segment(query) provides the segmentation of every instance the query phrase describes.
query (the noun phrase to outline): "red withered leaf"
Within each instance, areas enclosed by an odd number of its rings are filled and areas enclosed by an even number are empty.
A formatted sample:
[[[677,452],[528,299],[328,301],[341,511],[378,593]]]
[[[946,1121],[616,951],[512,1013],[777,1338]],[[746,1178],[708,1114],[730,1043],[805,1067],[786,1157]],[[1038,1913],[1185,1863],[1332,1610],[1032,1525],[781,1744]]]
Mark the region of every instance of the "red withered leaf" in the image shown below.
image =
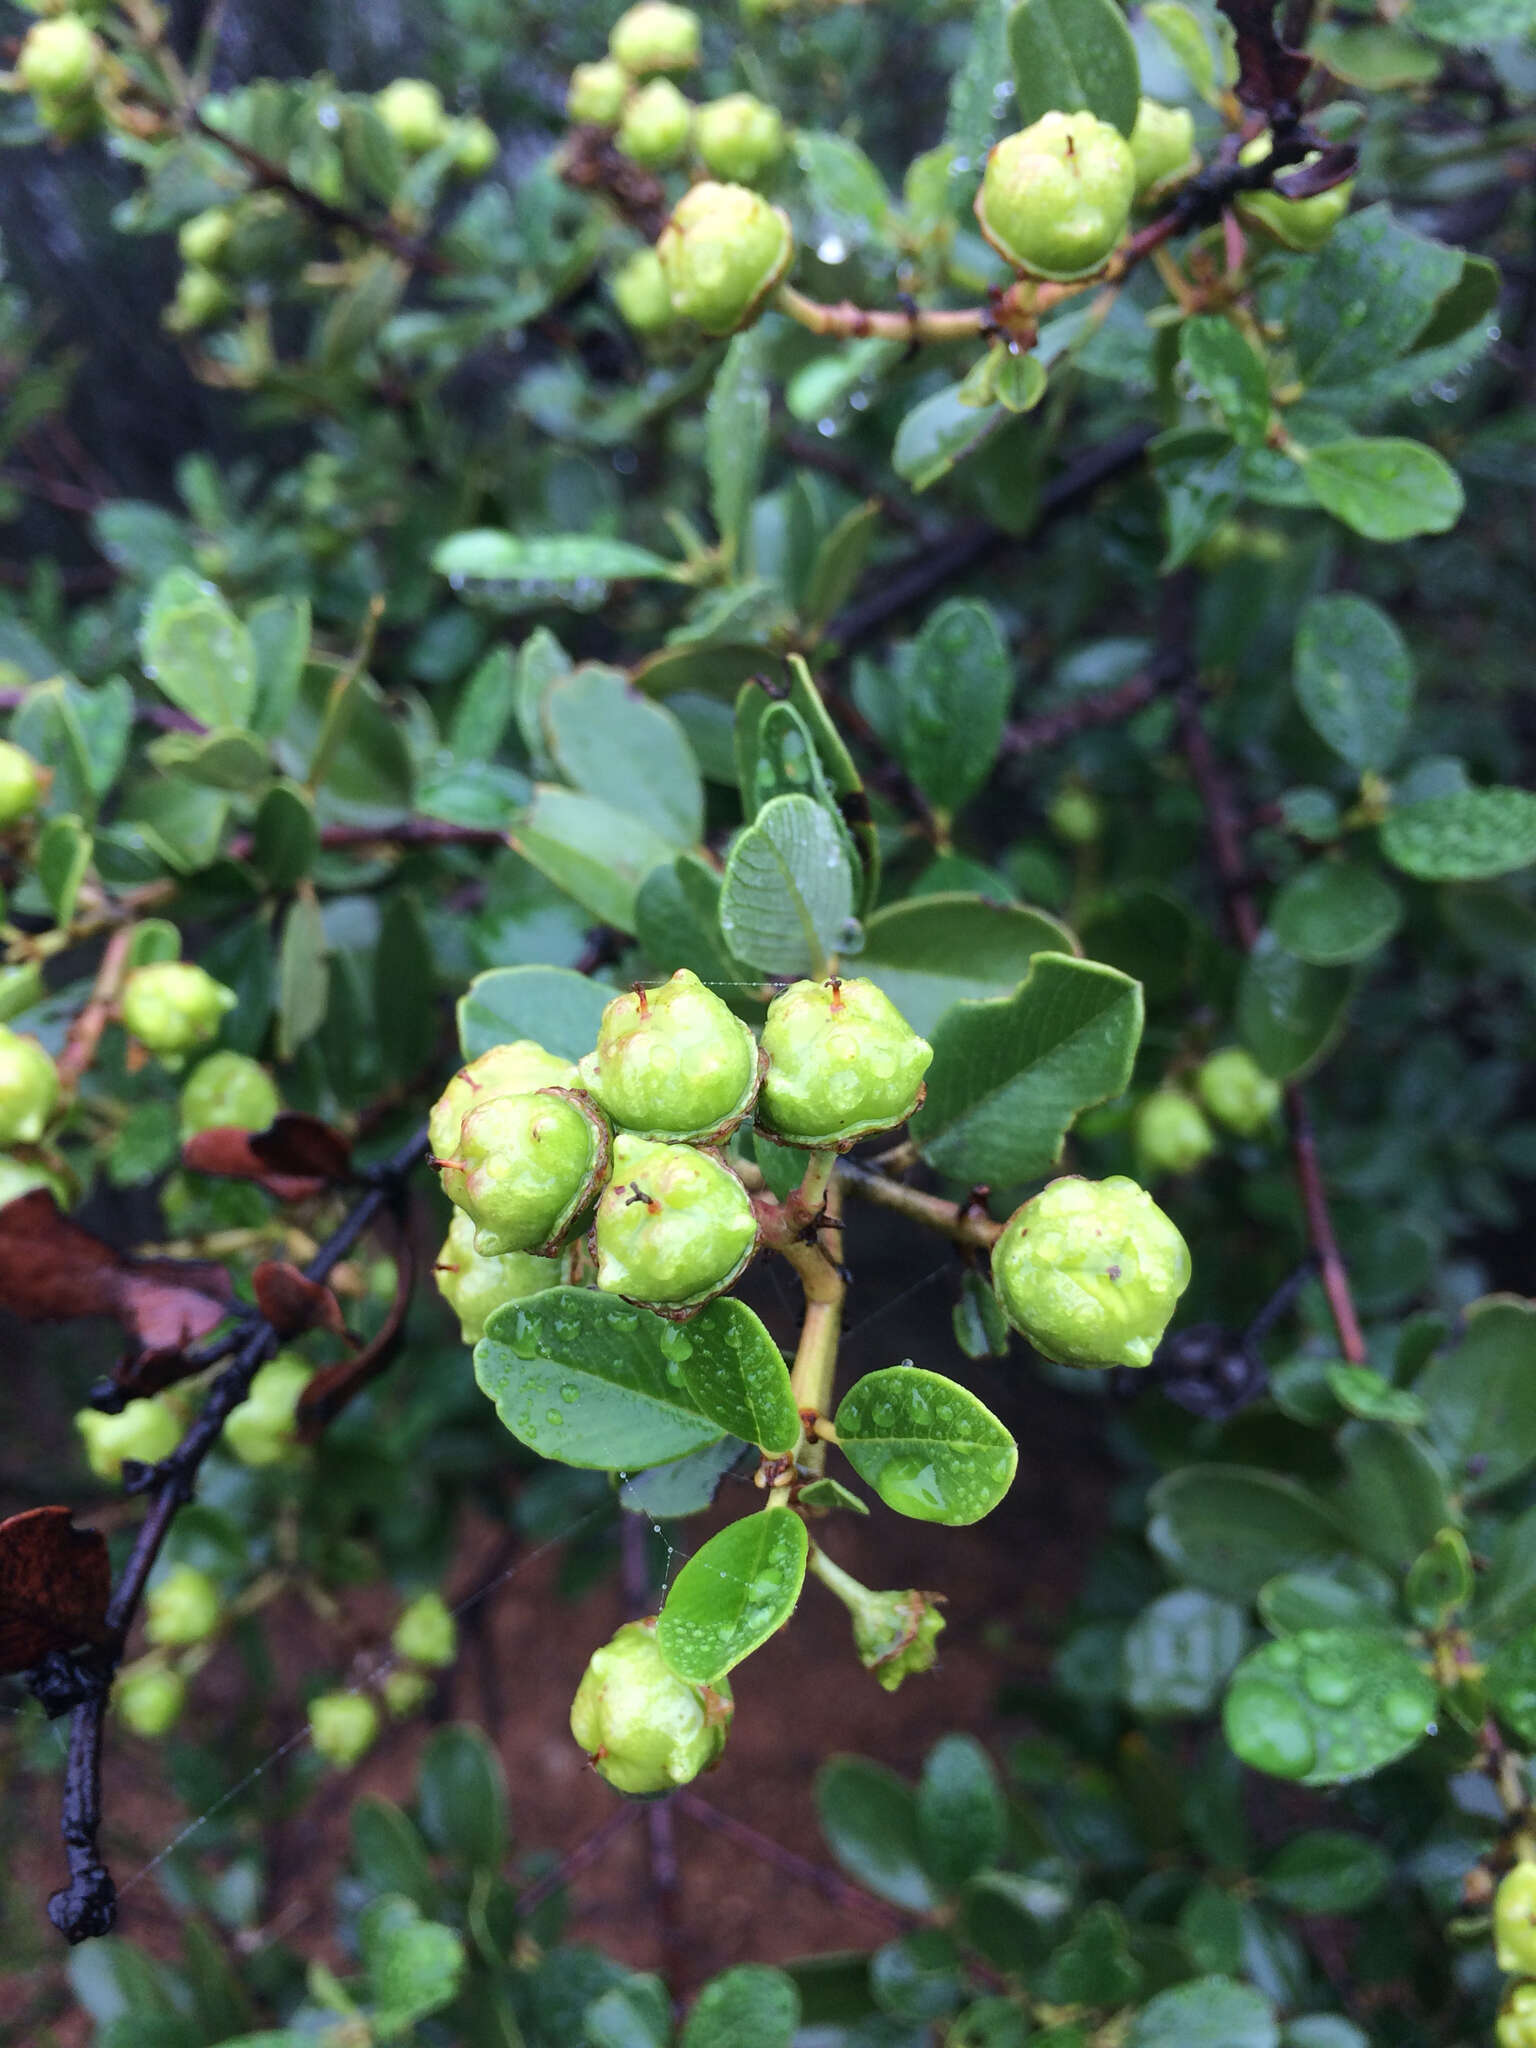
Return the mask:
[[[324,1194],[329,1184],[324,1177],[277,1172],[253,1147],[253,1134],[233,1127],[215,1127],[196,1133],[182,1144],[182,1161],[189,1169],[214,1176],[247,1180],[258,1183],[277,1200],[291,1203]]]
[[[20,1513],[0,1523],[0,1674],[28,1670],[50,1652],[66,1650],[83,1642],[100,1642],[106,1637],[105,1618],[110,1592],[110,1568],[106,1541],[98,1531],[75,1529],[68,1506],[44,1506]]]
[[[251,1149],[269,1170],[291,1175],[311,1176],[330,1182],[345,1180],[351,1175],[351,1146],[343,1136],[319,1118],[298,1113],[283,1112],[266,1130],[251,1135]]]
[[[131,1258],[61,1214],[50,1191],[37,1189],[0,1208],[0,1305],[27,1321],[56,1321],[103,1315],[116,1320],[147,1349],[174,1350],[208,1334],[227,1316],[235,1300],[228,1273],[210,1262]]]
[[[287,1262],[272,1260],[257,1265],[252,1277],[257,1307],[279,1336],[286,1340],[317,1326],[341,1337],[347,1334],[340,1304],[330,1287],[310,1280],[295,1266]]]
[[[331,1364],[316,1373],[302,1393],[297,1414],[300,1441],[314,1444],[327,1426],[371,1380],[377,1377],[391,1361],[399,1344],[414,1286],[416,1263],[414,1247],[406,1234],[396,1231],[382,1218],[378,1234],[396,1257],[396,1293],[384,1324],[356,1355]]]

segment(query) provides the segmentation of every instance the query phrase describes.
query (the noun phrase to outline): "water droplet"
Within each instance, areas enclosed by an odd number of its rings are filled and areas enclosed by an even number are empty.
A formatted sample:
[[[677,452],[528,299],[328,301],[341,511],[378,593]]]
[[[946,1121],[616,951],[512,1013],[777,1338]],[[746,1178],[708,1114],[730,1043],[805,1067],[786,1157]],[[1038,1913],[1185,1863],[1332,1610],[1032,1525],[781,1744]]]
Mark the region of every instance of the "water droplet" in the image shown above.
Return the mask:
[[[1381,1703],[1382,1716],[1395,1733],[1405,1735],[1423,1732],[1429,1726],[1431,1706],[1428,1696],[1405,1687],[1388,1693]]]
[[[545,1420],[551,1427],[558,1427],[563,1425],[565,1418],[559,1409],[551,1408],[545,1411]]]
[[[1302,1778],[1311,1768],[1315,1759],[1315,1743],[1303,1709],[1287,1689],[1259,1678],[1248,1678],[1233,1685],[1226,1704],[1225,1721],[1228,1737],[1239,1756],[1252,1766],[1283,1778]]]
[[[1350,1703],[1360,1691],[1359,1675],[1341,1663],[1316,1660],[1305,1665],[1302,1674],[1302,1683],[1309,1696],[1319,1705],[1329,1708],[1340,1708]]]
[[[567,1402],[576,1402],[580,1397],[580,1388],[574,1383],[567,1382],[562,1385],[560,1391],[562,1399]]]

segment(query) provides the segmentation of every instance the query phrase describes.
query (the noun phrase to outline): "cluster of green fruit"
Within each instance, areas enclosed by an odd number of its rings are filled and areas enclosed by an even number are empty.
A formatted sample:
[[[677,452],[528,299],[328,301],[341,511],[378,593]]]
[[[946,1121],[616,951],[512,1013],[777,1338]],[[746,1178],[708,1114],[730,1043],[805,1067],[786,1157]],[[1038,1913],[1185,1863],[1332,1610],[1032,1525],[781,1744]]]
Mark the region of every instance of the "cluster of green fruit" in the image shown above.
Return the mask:
[[[23,39],[16,63],[15,80],[32,96],[40,124],[63,141],[74,141],[90,133],[97,119],[95,88],[105,57],[105,48],[81,12],[65,11],[34,23]]]
[[[1176,1080],[1167,1081],[1142,1100],[1134,1115],[1133,1134],[1140,1170],[1150,1178],[1165,1174],[1186,1174],[1195,1171],[1216,1151],[1219,1141],[1212,1119],[1238,1138],[1257,1139],[1273,1127],[1282,1100],[1281,1086],[1261,1069],[1245,1049],[1232,1045],[1209,1055],[1194,1072],[1192,1091]]]
[[[1494,1900],[1494,1929],[1496,1958],[1499,1968],[1521,1980],[1511,1985],[1496,2025],[1495,2036],[1499,2048],[1536,2048],[1536,1980],[1536,1932],[1536,1861],[1520,1861],[1503,1877]]]

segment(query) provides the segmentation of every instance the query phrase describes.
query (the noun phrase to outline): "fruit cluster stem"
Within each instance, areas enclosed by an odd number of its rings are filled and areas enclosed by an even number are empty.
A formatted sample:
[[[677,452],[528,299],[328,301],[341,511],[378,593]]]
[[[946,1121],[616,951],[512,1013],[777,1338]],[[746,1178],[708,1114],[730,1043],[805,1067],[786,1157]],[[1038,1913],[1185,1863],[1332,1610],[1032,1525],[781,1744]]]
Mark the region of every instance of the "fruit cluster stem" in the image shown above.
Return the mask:
[[[840,1190],[834,1178],[826,1186],[823,1226],[812,1239],[784,1246],[784,1255],[800,1277],[807,1307],[791,1375],[792,1392],[803,1422],[803,1434],[795,1462],[797,1469],[819,1474],[825,1467],[826,1444],[815,1435],[815,1422],[831,1414],[846,1282],[840,1260],[837,1225],[840,1219]]]

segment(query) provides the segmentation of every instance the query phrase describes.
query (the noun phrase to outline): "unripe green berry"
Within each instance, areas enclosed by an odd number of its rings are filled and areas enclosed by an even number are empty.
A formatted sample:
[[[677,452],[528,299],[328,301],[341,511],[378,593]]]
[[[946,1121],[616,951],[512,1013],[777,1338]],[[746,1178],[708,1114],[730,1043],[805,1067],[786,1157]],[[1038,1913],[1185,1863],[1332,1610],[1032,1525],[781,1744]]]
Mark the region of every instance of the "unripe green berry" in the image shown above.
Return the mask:
[[[1003,138],[990,153],[975,208],[983,235],[1017,269],[1053,279],[1071,279],[1091,274],[1105,263],[1125,232],[1136,183],[1135,165],[1128,142],[1112,126],[1088,112],[1049,112],[1026,129]]]
[[[622,14],[609,33],[609,55],[628,72],[640,77],[653,72],[689,69],[698,63],[700,51],[700,21],[694,11],[666,0],[641,0]]]
[[[1509,1993],[1497,2020],[1495,2030],[1496,2048],[1536,2048],[1536,1982],[1523,1982],[1514,1986]]]
[[[34,759],[21,748],[8,741],[0,741],[0,828],[12,825],[36,809],[43,791],[43,775]]]
[[[207,208],[183,222],[178,231],[177,239],[178,251],[186,264],[207,269],[214,266],[231,239],[235,226],[234,214],[228,206],[221,205]]]
[[[391,1670],[384,1675],[380,1687],[389,1714],[396,1719],[405,1719],[418,1712],[426,1705],[432,1694],[432,1681],[425,1672],[403,1667]]]
[[[728,1681],[711,1686],[696,1684],[677,1675],[665,1661],[656,1642],[656,1620],[651,1618],[623,1625],[609,1642],[593,1654],[572,1702],[570,1732],[602,1777],[619,1791],[634,1796],[666,1793],[688,1783],[720,1759],[735,1706]]]
[[[788,1143],[810,1147],[847,1146],[860,1137],[905,1122],[923,1098],[923,1078],[932,1059],[932,1047],[915,1032],[881,990],[867,978],[796,982],[773,998],[761,1037],[768,1062],[759,1108],[759,1123],[768,1134]]]
[[[692,124],[692,107],[675,84],[661,77],[638,89],[627,101],[615,136],[618,149],[635,161],[651,169],[662,169],[679,163],[686,151]]]
[[[170,332],[178,334],[192,332],[209,325],[228,311],[234,303],[234,296],[224,279],[212,270],[188,266],[179,276],[175,296],[163,316],[163,323]]]
[[[1013,1213],[992,1253],[992,1280],[1008,1320],[1045,1357],[1063,1365],[1143,1367],[1149,1364],[1190,1276],[1189,1252],[1179,1231],[1145,1191],[1128,1178],[1115,1176],[1096,1183],[1076,1176],[1057,1179]]]
[[[484,1333],[487,1320],[497,1308],[559,1284],[562,1270],[558,1260],[514,1252],[485,1257],[475,1250],[476,1225],[467,1213],[456,1210],[433,1271],[439,1291],[459,1320],[462,1342],[473,1345]]]
[[[237,1004],[236,994],[195,964],[179,961],[150,962],[131,971],[125,981],[120,1005],[123,1025],[144,1047],[168,1066],[179,1067],[188,1053],[210,1042],[218,1033],[223,1015]]]
[[[182,1086],[178,1104],[181,1135],[184,1140],[202,1131],[219,1128],[253,1131],[264,1131],[280,1113],[282,1103],[275,1084],[262,1064],[247,1056],[230,1050],[219,1050],[199,1062]]]
[[[572,71],[566,98],[566,110],[571,122],[609,127],[617,124],[630,88],[630,78],[623,66],[611,59],[579,64]]]
[[[1191,111],[1142,96],[1129,144],[1135,167],[1135,197],[1140,202],[1192,174],[1200,166],[1194,145],[1194,123]]]
[[[53,1060],[38,1040],[0,1025],[0,1145],[37,1142],[42,1136],[56,1105],[60,1088],[59,1075]]]
[[[733,1283],[750,1259],[757,1239],[757,1222],[748,1194],[739,1179],[717,1156],[685,1145],[664,1144],[619,1132],[615,1139],[613,1177],[598,1203],[592,1234],[599,1288],[654,1307],[674,1309],[700,1305]]]
[[[636,335],[646,336],[663,332],[674,325],[675,318],[665,272],[654,249],[646,248],[633,254],[610,279],[610,292],[621,315]]]
[[[1207,1057],[1196,1074],[1196,1088],[1205,1107],[1218,1121],[1240,1136],[1254,1137],[1271,1124],[1282,1100],[1282,1088],[1274,1078],[1264,1072],[1244,1047],[1226,1047]]]
[[[746,187],[705,180],[693,186],[677,204],[656,246],[667,280],[674,310],[711,336],[723,336],[749,324],[794,260],[794,238],[788,215]]]
[[[292,1451],[296,1442],[298,1405],[314,1372],[308,1363],[295,1355],[282,1353],[258,1370],[245,1402],[236,1407],[226,1422],[221,1441],[239,1462],[253,1469],[281,1463]]]
[[[112,1696],[114,1708],[126,1727],[135,1735],[154,1740],[167,1734],[181,1716],[186,1700],[186,1682],[179,1673],[157,1662],[145,1662],[124,1671],[117,1680]]]
[[[153,1466],[174,1451],[181,1437],[181,1422],[175,1411],[157,1397],[130,1400],[117,1415],[90,1409],[78,1410],[73,1421],[82,1438],[87,1462],[92,1473],[103,1482],[117,1483],[125,1459]]]
[[[1071,845],[1085,845],[1094,843],[1103,836],[1104,824],[1103,808],[1096,797],[1079,783],[1068,782],[1059,789],[1051,802],[1047,815],[1048,823],[1059,838]]]
[[[73,100],[89,91],[99,66],[102,49],[95,35],[77,14],[67,13],[34,24],[23,40],[15,69],[28,91],[51,100]]]
[[[516,1250],[547,1255],[557,1248],[601,1184],[608,1162],[608,1131],[600,1115],[584,1097],[569,1091],[550,1090],[493,1097],[465,1117],[453,1159],[438,1160],[444,1193],[476,1223],[475,1248],[485,1257]]]
[[[380,1718],[378,1707],[368,1695],[360,1693],[331,1693],[318,1696],[310,1704],[308,1718],[310,1737],[317,1755],[338,1769],[346,1769],[356,1765],[372,1746],[379,1732]]]
[[[619,1128],[658,1139],[719,1142],[736,1127],[757,1097],[759,1053],[751,1030],[688,969],[681,969],[658,989],[640,988],[612,999],[603,1013],[595,1050],[580,1062],[581,1083]]]
[[[69,1185],[62,1174],[36,1162],[21,1160],[7,1154],[0,1154],[0,1208],[39,1188],[48,1188],[62,1212],[67,1209],[70,1199]]]
[[[1271,189],[1238,195],[1236,210],[1245,224],[1259,227],[1284,246],[1304,253],[1320,248],[1347,213],[1354,186],[1351,179],[1309,198],[1293,199]],[[1247,144],[1239,153],[1239,161],[1246,166],[1261,162],[1271,153],[1271,136],[1267,131]],[[1304,159],[1302,167],[1316,161],[1316,152]]]
[[[453,1663],[457,1654],[457,1627],[454,1617],[439,1593],[429,1591],[420,1595],[405,1608],[396,1622],[391,1639],[393,1648],[400,1656],[429,1669],[445,1668]]]
[[[459,118],[450,125],[449,136],[453,149],[454,168],[465,176],[477,176],[485,172],[496,162],[499,146],[495,131],[479,116]]]
[[[207,1574],[189,1564],[175,1566],[149,1589],[146,1599],[145,1635],[151,1643],[164,1647],[186,1647],[205,1641],[218,1627],[221,1605],[219,1589]]]
[[[402,150],[412,155],[421,155],[437,147],[448,138],[449,124],[440,92],[434,84],[419,79],[401,78],[393,81],[374,96],[374,105],[382,121]]]
[[[1493,1918],[1496,1960],[1501,1971],[1517,1975],[1536,1975],[1536,1863],[1522,1860],[1502,1878],[1495,1896]]]
[[[1198,1104],[1179,1089],[1166,1087],[1155,1090],[1138,1107],[1134,1121],[1134,1137],[1139,1158],[1147,1174],[1186,1174],[1198,1168],[1216,1149],[1216,1137]]]
[[[695,115],[694,138],[697,154],[713,178],[752,185],[782,155],[784,139],[782,118],[778,109],[745,92],[737,92],[701,106]]]
[[[429,1113],[428,1136],[433,1155],[449,1158],[457,1145],[464,1118],[472,1110],[497,1096],[530,1093],[551,1087],[574,1088],[579,1083],[575,1064],[551,1053],[530,1039],[495,1046],[457,1072]]]

